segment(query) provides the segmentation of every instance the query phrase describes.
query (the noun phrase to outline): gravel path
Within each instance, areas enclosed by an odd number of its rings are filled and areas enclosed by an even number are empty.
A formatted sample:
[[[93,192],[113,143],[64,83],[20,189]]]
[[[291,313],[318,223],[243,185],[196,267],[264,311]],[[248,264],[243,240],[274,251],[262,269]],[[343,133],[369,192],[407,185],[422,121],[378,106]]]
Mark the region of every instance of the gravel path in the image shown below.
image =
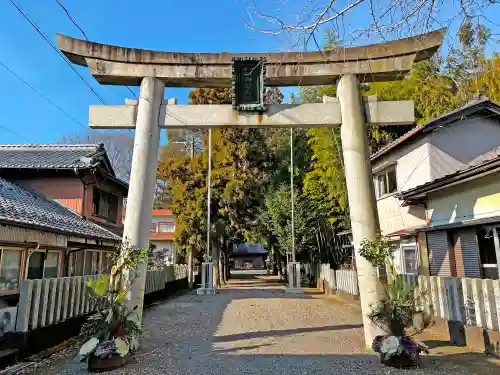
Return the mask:
[[[129,365],[107,374],[131,374],[207,375],[284,374],[288,375],[303,374],[368,374],[372,375],[408,373],[408,371],[390,369],[379,365],[377,357],[364,351],[359,312],[355,311],[349,304],[335,303],[323,296],[307,295],[288,295],[272,280],[263,276],[234,281],[216,296],[184,295],[149,308],[145,315],[144,343],[140,351]],[[423,368],[410,372],[414,374],[489,374],[489,369],[472,365],[464,367],[449,357],[426,358]],[[64,358],[39,367],[33,372],[39,375],[76,375],[86,373],[85,366]]]

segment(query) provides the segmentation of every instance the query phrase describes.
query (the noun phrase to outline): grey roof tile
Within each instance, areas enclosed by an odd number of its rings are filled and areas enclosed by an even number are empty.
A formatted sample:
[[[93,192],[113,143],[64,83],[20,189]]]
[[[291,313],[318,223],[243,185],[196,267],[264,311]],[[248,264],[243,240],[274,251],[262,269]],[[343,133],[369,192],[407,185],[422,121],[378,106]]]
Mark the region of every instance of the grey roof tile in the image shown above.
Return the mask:
[[[73,211],[29,188],[21,186],[0,178],[0,221],[36,227],[50,231],[58,232],[85,238],[90,238],[103,240],[119,241],[120,237],[82,217]]]
[[[84,168],[91,167],[97,160],[93,157],[100,151],[104,151],[103,146],[98,144],[82,144],[72,145],[59,144],[46,145],[40,144],[28,145],[18,144],[20,145],[0,145],[0,168],[29,168],[48,169],[59,168],[63,169]]]

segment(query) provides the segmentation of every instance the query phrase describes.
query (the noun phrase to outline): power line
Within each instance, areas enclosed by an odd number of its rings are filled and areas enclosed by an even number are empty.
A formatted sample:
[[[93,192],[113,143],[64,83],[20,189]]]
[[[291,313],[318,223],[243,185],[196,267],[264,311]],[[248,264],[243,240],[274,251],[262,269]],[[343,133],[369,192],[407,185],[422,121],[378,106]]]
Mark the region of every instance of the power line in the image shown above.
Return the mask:
[[[47,97],[39,91],[19,75],[11,69],[4,63],[0,60],[0,65],[17,78],[21,81],[27,86],[53,106],[66,116],[79,125],[86,129],[88,128],[82,123],[76,119],[66,111]]]
[[[34,143],[32,142],[26,138],[20,135],[8,128],[0,124],[0,128],[1,128],[14,135],[26,141],[31,144]]]
[[[76,21],[71,15],[67,9],[59,0],[55,0],[57,4],[61,7],[66,14],[67,16],[74,25],[74,26],[78,28],[86,40],[88,41],[88,38],[86,34]]]
[[[65,6],[64,6],[60,0],[55,0],[57,4],[61,7],[67,16],[74,25],[81,33],[85,39],[85,40],[89,41],[89,40],[86,34],[83,29],[76,21]],[[133,92],[129,86],[125,86],[126,89],[133,95],[135,99],[138,99],[137,95]]]
[[[37,32],[51,47],[66,64],[73,70],[92,92],[103,104],[107,104],[105,100],[102,97],[90,84],[72,65],[67,59],[50,40],[39,27],[14,0],[9,0],[11,3],[19,12],[24,18]]]

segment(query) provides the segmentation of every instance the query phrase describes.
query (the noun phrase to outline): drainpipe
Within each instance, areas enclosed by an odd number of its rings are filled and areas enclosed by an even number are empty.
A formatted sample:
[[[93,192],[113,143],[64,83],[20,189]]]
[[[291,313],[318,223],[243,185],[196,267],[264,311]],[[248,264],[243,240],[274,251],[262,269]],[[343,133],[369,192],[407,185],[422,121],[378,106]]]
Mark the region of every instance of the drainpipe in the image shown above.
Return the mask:
[[[28,247],[28,255],[26,259],[25,267],[24,272],[24,280],[27,280],[27,277],[29,265],[30,256],[40,248],[40,243],[38,242],[36,242],[36,246],[32,249],[30,250]]]

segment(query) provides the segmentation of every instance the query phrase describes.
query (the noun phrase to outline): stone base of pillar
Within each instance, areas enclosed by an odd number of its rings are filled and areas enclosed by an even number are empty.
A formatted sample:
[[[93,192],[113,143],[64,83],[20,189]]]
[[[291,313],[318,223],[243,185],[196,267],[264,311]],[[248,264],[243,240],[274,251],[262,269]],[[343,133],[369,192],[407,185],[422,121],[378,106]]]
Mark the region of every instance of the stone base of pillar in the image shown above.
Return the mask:
[[[288,281],[286,289],[285,287],[285,292],[290,293],[302,293],[301,285],[301,281],[300,262],[289,262],[287,266],[287,271]]]
[[[211,295],[216,294],[216,290],[213,286],[213,262],[204,262],[201,266],[201,286],[197,290],[197,295]]]

